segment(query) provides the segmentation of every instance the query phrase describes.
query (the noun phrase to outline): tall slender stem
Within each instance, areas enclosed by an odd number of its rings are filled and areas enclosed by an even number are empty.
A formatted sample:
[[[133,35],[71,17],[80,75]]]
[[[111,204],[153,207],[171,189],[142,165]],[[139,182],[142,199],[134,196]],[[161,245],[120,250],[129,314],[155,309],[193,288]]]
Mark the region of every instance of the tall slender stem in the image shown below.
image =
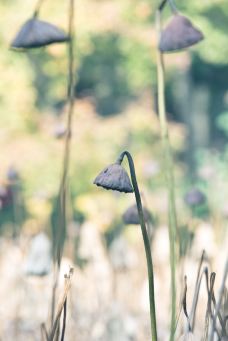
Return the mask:
[[[68,174],[70,154],[71,131],[73,112],[74,114],[74,0],[70,0],[69,7],[69,21],[68,32],[69,36],[68,51],[68,78],[67,89],[68,105],[67,128],[63,159],[63,164],[62,175],[58,195],[57,201],[58,215],[56,236],[53,232],[54,249],[53,251],[54,255],[54,259],[56,267],[54,276],[54,280],[52,292],[52,303],[51,320],[52,326],[55,310],[55,302],[56,290],[58,282],[58,278],[62,255],[66,234],[66,202],[67,190]]]
[[[63,163],[62,186],[66,185],[70,155],[70,150],[71,132],[72,118],[74,110],[74,97],[75,99],[74,92],[74,31],[73,27],[74,19],[74,0],[70,0],[69,15],[69,26],[68,30],[69,34],[68,63],[68,86],[67,90],[68,94],[68,102],[69,108],[68,106],[67,126],[67,130],[65,144],[64,159]]]
[[[174,340],[175,329],[176,309],[176,249],[175,245],[176,241],[177,221],[176,209],[175,202],[175,191],[173,169],[173,165],[172,154],[169,139],[167,119],[166,114],[165,101],[164,78],[164,68],[163,57],[162,53],[158,49],[157,54],[157,66],[158,88],[158,107],[161,130],[161,134],[163,146],[165,167],[165,172],[166,182],[168,190],[169,214],[169,231],[170,253],[171,286],[171,296],[172,300],[171,307],[171,320],[170,337],[170,341]],[[157,18],[156,16],[158,37],[160,36],[161,29],[160,24],[160,11],[157,11]]]
[[[134,163],[130,153],[128,151],[124,151],[120,156],[117,162],[121,163],[125,155],[127,157],[130,170],[131,178],[136,200],[138,212],[141,228],[144,244],[146,256],[149,285],[149,293],[150,309],[151,331],[152,341],[157,341],[157,337],[156,316],[155,303],[154,286],[154,282],[153,265],[150,244],[146,227],[143,211],[142,204],[135,171]]]
[[[60,237],[59,242],[61,237],[65,238],[66,214],[66,198],[68,175],[70,155],[70,148],[72,124],[72,119],[74,111],[74,50],[74,0],[70,0],[69,13],[69,26],[68,33],[69,31],[68,65],[68,85],[67,89],[68,103],[67,130],[64,151],[62,177],[59,190],[60,217]],[[57,251],[57,257],[58,263],[60,266],[61,256],[62,251],[60,247]]]

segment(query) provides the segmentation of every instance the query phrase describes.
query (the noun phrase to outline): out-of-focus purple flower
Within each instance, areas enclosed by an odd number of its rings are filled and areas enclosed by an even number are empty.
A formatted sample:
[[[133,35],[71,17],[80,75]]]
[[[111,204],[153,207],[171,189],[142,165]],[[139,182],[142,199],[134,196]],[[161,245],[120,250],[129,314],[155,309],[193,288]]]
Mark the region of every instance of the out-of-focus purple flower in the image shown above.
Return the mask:
[[[197,188],[193,188],[185,194],[184,199],[187,205],[192,206],[190,207],[201,205],[205,203],[206,202],[206,198],[205,194],[198,189]]]
[[[139,225],[140,224],[138,212],[137,205],[132,205],[124,212],[123,216],[123,220],[125,224]],[[151,217],[151,215],[149,211],[145,208],[143,208],[143,212],[145,221],[147,222]]]

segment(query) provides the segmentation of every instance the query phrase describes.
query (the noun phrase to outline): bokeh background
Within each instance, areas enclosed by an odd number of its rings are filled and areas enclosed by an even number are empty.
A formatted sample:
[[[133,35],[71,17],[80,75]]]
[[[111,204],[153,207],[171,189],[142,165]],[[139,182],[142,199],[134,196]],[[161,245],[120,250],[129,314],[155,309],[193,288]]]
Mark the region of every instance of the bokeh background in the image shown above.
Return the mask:
[[[130,340],[147,340],[150,332],[145,259],[139,226],[124,226],[121,215],[134,201],[133,195],[121,195],[96,188],[93,184],[94,177],[107,165],[115,161],[120,152],[126,149],[133,154],[144,203],[153,215],[154,236],[152,250],[155,264],[156,294],[160,340],[167,340],[169,321],[169,278],[167,222],[167,203],[157,106],[155,10],[158,2],[147,0],[76,0],[75,41],[76,83],[70,171],[70,189],[68,207],[68,236],[65,248],[61,277],[70,264],[74,264],[75,271],[68,310],[66,340]],[[52,269],[50,257],[51,224],[54,216],[53,203],[58,192],[63,160],[64,133],[66,128],[67,48],[64,43],[20,54],[9,49],[10,43],[23,22],[31,16],[36,1],[1,0],[0,63],[0,265],[1,276],[0,339],[5,340],[40,340],[40,324],[49,319],[52,282]],[[167,113],[169,121],[170,136],[174,157],[177,205],[180,241],[180,273],[178,282],[181,289],[184,274],[188,275],[190,293],[194,283],[201,251],[205,248],[213,270],[221,277],[227,252],[228,188],[227,164],[228,160],[228,67],[227,63],[228,47],[227,32],[228,4],[223,0],[177,1],[176,6],[204,32],[205,40],[190,50],[165,56]],[[47,0],[43,4],[40,17],[67,29],[68,2]],[[191,208],[186,202],[186,193],[196,187],[206,200]],[[45,255],[42,265],[36,263],[34,254]],[[164,24],[170,15],[168,8],[164,14]],[[38,276],[43,265],[46,275]]]

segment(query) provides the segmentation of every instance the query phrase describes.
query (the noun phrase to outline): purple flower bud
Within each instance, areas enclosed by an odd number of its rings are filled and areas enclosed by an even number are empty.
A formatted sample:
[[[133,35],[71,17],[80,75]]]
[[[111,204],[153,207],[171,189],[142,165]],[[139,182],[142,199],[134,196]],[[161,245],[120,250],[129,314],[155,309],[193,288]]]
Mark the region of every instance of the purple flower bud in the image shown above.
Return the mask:
[[[124,212],[123,216],[123,220],[125,224],[139,225],[140,224],[138,212],[137,205],[132,205]],[[149,211],[145,208],[143,208],[143,213],[145,221],[146,222],[151,219],[151,215]]]
[[[36,18],[32,18],[25,22],[19,31],[15,38],[11,44],[11,48],[22,49],[36,48],[44,46],[55,43],[65,42],[70,39],[65,33],[65,32],[54,25],[44,21],[42,21]]]
[[[184,198],[185,201],[187,205],[191,206],[195,206],[204,204],[206,200],[206,196],[201,191],[196,188],[194,188],[187,192]]]
[[[189,47],[201,41],[204,37],[201,31],[194,27],[189,19],[179,14],[175,14],[162,32],[160,37],[159,48],[161,52],[165,52],[178,51]]]

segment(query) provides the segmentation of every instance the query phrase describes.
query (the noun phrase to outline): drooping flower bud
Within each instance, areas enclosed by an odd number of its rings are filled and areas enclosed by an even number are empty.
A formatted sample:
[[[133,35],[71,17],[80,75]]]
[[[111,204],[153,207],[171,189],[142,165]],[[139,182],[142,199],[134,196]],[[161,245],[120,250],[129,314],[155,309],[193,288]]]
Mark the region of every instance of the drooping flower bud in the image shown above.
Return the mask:
[[[95,179],[94,182],[97,186],[100,186],[106,189],[116,190],[117,191],[127,193],[131,193],[133,192],[133,188],[131,182],[127,173],[120,163],[114,163],[105,168]]]
[[[11,48],[20,49],[26,49],[43,47],[44,46],[55,43],[66,42],[69,38],[64,31],[56,26],[45,21],[40,20],[35,17],[30,19],[24,23],[15,38],[11,44]]]
[[[167,52],[178,51],[189,47],[201,41],[204,37],[201,31],[195,27],[193,25],[189,19],[179,14],[175,14],[162,32],[160,37],[159,48],[161,52]]]

